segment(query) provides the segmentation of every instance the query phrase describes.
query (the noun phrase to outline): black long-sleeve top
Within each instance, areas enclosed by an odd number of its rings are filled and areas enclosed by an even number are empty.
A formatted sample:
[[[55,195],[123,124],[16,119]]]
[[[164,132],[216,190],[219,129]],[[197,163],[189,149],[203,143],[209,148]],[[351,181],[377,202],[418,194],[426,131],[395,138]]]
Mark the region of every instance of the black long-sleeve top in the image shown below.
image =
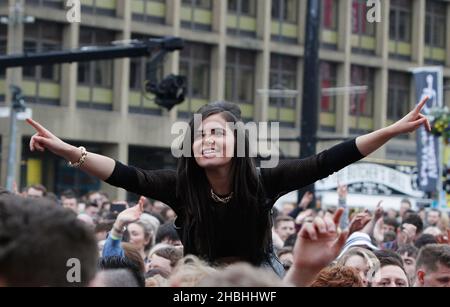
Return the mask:
[[[303,159],[281,160],[276,168],[260,169],[260,177],[265,195],[264,205],[269,213],[277,199],[285,194],[311,184],[334,173],[364,157],[357,148],[355,139],[339,144],[316,155]],[[171,207],[180,218],[184,216],[185,200],[177,198],[176,188],[177,184],[177,172],[173,170],[144,170],[130,166],[126,166],[116,161],[115,169],[106,182],[114,186],[126,189],[131,192],[161,201]],[[235,215],[240,206],[219,206],[211,199],[213,225],[219,229],[215,234],[213,250],[216,258],[229,257],[241,257],[242,252],[248,244],[245,240],[241,240],[242,234],[234,230],[233,224]],[[177,221],[177,226],[184,227],[183,221]],[[183,244],[186,238],[181,237]]]

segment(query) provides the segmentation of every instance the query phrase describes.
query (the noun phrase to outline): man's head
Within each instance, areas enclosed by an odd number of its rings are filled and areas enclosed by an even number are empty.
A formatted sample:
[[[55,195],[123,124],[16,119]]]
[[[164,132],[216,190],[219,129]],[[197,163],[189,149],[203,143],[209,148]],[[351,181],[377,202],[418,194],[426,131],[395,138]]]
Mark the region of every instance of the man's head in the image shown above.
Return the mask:
[[[174,222],[167,222],[159,227],[156,234],[155,241],[156,244],[161,243],[165,243],[179,248],[183,248],[182,243],[177,232],[173,223]]]
[[[85,212],[83,213],[85,213],[95,220],[95,218],[96,220],[99,212],[99,208],[98,205],[94,203],[91,203],[86,205]]]
[[[62,199],[62,204],[63,208],[65,208],[71,210],[77,214],[78,214],[78,203],[77,199],[74,194],[70,195],[68,194],[63,198]]]
[[[422,287],[450,287],[450,246],[433,244],[425,247],[419,252],[416,265],[416,282],[415,286]]]
[[[288,216],[280,216],[276,218],[274,225],[274,229],[280,238],[284,242],[289,236],[290,235],[295,233],[295,223],[293,218]]]
[[[428,212],[427,217],[427,222],[428,226],[437,226],[439,222],[441,216],[441,212],[439,210],[433,209],[432,210]]]
[[[26,196],[30,198],[46,197],[47,190],[44,186],[40,184],[35,184],[37,185],[32,185],[27,188],[26,192]]]
[[[400,208],[399,213],[401,218],[404,218],[405,213],[412,208],[411,202],[407,199],[403,199],[400,204]]]
[[[401,257],[397,254],[391,251],[384,250],[386,251],[376,251],[375,253],[378,258],[380,262],[381,267],[379,271],[376,275],[375,281],[372,284],[373,287],[409,287],[409,279],[403,265]]]
[[[44,198],[36,199],[24,198],[13,196],[1,196],[0,201],[0,279],[7,286],[86,286],[95,276],[97,258],[98,254],[96,241],[93,233],[85,227],[81,221],[77,220],[76,215],[71,212],[55,206],[50,203]]]
[[[404,267],[410,281],[410,285],[413,285],[415,283],[416,273],[416,259],[419,251],[415,246],[411,245],[407,245],[400,247],[397,251],[397,252],[401,257],[403,261]]]
[[[390,231],[392,232],[396,232],[398,227],[399,226],[397,221],[395,218],[385,217],[383,221],[384,222],[383,227],[383,232],[385,233]]]

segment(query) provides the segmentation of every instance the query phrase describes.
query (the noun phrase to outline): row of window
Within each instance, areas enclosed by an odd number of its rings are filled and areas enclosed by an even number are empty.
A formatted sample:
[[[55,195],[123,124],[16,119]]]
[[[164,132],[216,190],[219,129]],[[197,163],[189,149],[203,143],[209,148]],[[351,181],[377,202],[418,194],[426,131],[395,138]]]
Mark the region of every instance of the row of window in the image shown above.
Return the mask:
[[[403,60],[410,60],[412,54],[413,4],[412,0],[390,0],[389,32],[390,40],[389,50],[391,57]],[[448,2],[440,0],[426,0],[425,42],[426,46],[425,57],[429,64],[441,64],[445,62],[446,58],[445,52],[446,44]],[[271,33],[273,41],[298,44],[298,27],[300,11],[300,0],[272,0],[272,16]],[[376,23],[369,23],[366,18],[369,8],[366,0],[352,0],[352,51],[358,53],[375,54],[376,44]],[[228,34],[252,37],[257,37],[257,0],[228,0]],[[182,0],[181,23],[182,27],[194,30],[211,30],[213,21],[212,8],[213,4],[212,0]],[[322,21],[321,42],[323,48],[336,49],[338,44],[339,2],[349,0],[322,0]],[[165,23],[166,0],[131,0],[133,21]],[[82,6],[83,12],[99,15],[115,15],[116,0],[82,0]],[[54,8],[64,6],[63,0],[27,0],[26,4],[46,6]]]
[[[225,99],[236,103],[252,105],[256,97],[255,78],[256,74],[255,63],[256,54],[250,51],[228,48],[227,55]],[[189,97],[187,111],[194,111],[195,106],[191,104],[191,99],[199,99],[208,100],[210,95],[210,84],[211,48],[207,45],[189,43],[181,53],[180,62],[180,74],[187,76],[189,81],[188,90]],[[99,88],[112,89],[113,66],[111,61],[92,62],[80,63],[78,67],[78,85],[86,87],[88,91],[86,101],[80,101],[82,107],[98,107],[93,98],[95,90]],[[374,105],[374,69],[353,65],[351,69],[351,85],[356,86],[366,86],[366,90],[356,92],[350,96],[350,115],[365,118],[372,118]],[[271,56],[270,77],[270,89],[291,90],[298,88],[298,58],[274,54]],[[394,120],[399,118],[406,113],[409,107],[410,83],[410,74],[390,72],[389,77],[389,93],[388,118]],[[321,111],[327,113],[336,113],[336,95],[325,90],[336,87],[338,64],[327,62],[322,62],[320,67],[321,87],[324,91],[321,97]],[[40,88],[38,83],[59,82],[60,77],[59,64],[50,66],[25,67],[23,71],[24,79],[36,81],[36,88]],[[143,58],[131,60],[130,79],[130,89],[137,92],[141,90],[145,76],[147,61]],[[34,37],[39,38],[35,41],[28,40],[26,45],[30,51],[38,49],[50,50],[57,47],[44,39],[56,34],[49,31],[43,31],[41,27],[32,27]],[[110,37],[105,33],[82,28],[80,32],[80,44],[97,45],[110,41]],[[295,113],[296,103],[296,97],[284,98],[270,97],[269,104],[278,111],[278,120],[282,109],[290,109]],[[33,102],[41,102],[42,98],[37,92]],[[136,109],[145,108],[143,100],[136,105]],[[107,107],[112,108],[112,104],[106,104]]]

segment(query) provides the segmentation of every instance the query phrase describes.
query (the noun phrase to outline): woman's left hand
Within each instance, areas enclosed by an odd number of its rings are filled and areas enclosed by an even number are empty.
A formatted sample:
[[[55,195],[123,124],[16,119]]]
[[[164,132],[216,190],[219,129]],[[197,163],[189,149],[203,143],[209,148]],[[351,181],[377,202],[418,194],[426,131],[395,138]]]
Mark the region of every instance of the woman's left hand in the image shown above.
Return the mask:
[[[425,97],[412,111],[403,118],[392,125],[391,127],[393,131],[396,135],[413,132],[417,130],[420,126],[424,125],[427,130],[431,133],[431,126],[428,120],[425,115],[421,114],[423,108],[429,99],[429,97]]]

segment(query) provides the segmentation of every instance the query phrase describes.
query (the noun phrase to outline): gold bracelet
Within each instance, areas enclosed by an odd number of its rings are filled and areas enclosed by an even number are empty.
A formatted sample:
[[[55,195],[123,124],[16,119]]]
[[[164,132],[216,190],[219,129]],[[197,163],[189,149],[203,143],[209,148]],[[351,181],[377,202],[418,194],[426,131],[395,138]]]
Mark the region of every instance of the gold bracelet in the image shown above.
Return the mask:
[[[81,167],[84,163],[86,159],[87,155],[87,152],[85,148],[81,146],[81,147],[78,148],[81,150],[81,156],[79,160],[77,162],[73,163],[69,161],[68,164],[70,167],[77,168]]]

